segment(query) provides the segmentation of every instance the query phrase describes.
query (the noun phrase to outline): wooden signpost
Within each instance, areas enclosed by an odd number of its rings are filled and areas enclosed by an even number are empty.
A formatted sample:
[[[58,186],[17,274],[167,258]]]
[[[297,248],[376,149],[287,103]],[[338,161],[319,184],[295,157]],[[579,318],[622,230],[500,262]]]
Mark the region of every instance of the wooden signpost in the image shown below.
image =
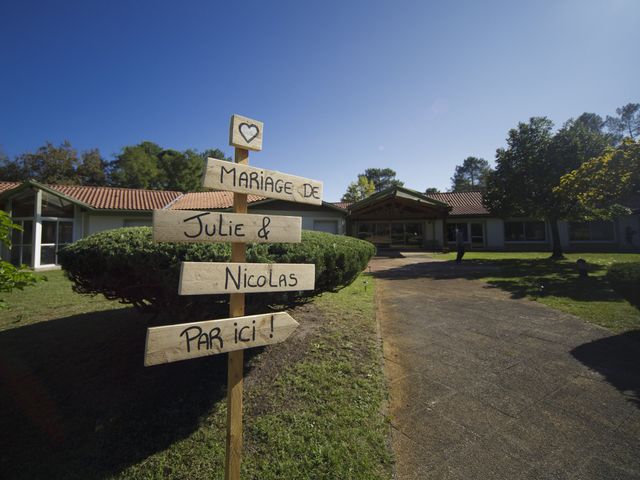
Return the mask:
[[[268,242],[287,243],[299,243],[301,239],[301,218],[297,217],[273,215],[261,215],[200,211],[156,210],[153,214],[153,237],[155,242],[190,242],[194,243],[209,242],[241,242],[264,243]]]
[[[301,219],[297,217],[247,214],[247,194],[255,194],[267,197],[311,204],[322,204],[322,182],[248,166],[249,150],[262,151],[263,123],[243,116],[232,115],[230,127],[230,145],[235,146],[235,163],[208,158],[203,180],[204,187],[234,192],[233,213],[197,211],[153,211],[153,237],[155,242],[232,242],[231,262],[182,262],[179,289],[179,295],[230,294],[229,309],[230,318],[158,327],[148,328],[145,352],[145,367],[228,352],[227,419],[227,434],[225,468],[225,480],[238,480],[240,476],[240,464],[242,444],[243,349],[283,342],[297,328],[298,323],[285,312],[245,316],[244,293],[311,290],[315,288],[315,264],[258,264],[246,263],[246,243],[282,242],[297,243],[301,241]]]
[[[203,185],[208,188],[258,195],[295,202],[322,205],[323,183],[317,181],[273,171],[240,164],[232,164],[227,161],[208,158]]]
[[[276,264],[197,262],[183,262],[181,268],[178,295],[193,295],[235,293],[313,290],[315,286],[315,264]]]
[[[271,314],[264,314],[224,319],[149,328],[147,338],[144,365],[148,366],[207,356],[236,350],[268,345],[283,342],[299,325],[287,312],[278,312]]]

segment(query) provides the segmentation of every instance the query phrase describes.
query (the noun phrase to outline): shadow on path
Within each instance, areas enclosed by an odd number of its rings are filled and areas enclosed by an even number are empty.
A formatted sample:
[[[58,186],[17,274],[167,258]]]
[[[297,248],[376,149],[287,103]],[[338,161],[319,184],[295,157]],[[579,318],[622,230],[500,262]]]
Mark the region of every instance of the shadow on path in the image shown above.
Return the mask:
[[[214,403],[224,397],[226,381],[226,355],[144,368],[143,360],[147,320],[130,308],[115,310],[78,315],[0,332],[0,470],[6,478],[105,478],[163,449],[197,429],[201,418],[210,413]]]
[[[580,362],[603,375],[607,381],[626,396],[640,409],[640,329],[621,334],[596,340],[579,346],[573,349],[570,353]]]
[[[373,272],[376,277],[385,279],[404,280],[423,278],[442,280],[457,278],[472,280],[485,278],[490,286],[499,288],[510,293],[513,298],[535,297],[545,295],[569,298],[581,301],[596,301],[619,300],[621,296],[614,291],[603,275],[579,278],[574,263],[540,259],[510,259],[506,260],[468,260],[458,264],[453,261],[447,261],[412,263]],[[590,273],[601,272],[606,267],[590,264]]]

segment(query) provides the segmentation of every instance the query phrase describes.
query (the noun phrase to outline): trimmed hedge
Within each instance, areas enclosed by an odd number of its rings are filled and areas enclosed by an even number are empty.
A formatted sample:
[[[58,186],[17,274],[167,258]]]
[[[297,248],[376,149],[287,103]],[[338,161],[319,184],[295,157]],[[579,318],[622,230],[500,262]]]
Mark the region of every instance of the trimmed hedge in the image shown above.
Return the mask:
[[[640,307],[640,262],[632,262],[628,263],[614,263],[608,268],[607,275],[608,280],[616,291],[626,298],[631,303]]]
[[[230,244],[153,243],[151,227],[133,227],[102,232],[78,241],[59,251],[59,262],[69,278],[74,282],[74,291],[85,294],[102,294],[109,299],[115,299],[143,310],[169,316],[174,320],[190,320],[228,315],[228,295],[182,296],[177,295],[181,261],[210,262],[225,262],[230,260]],[[323,292],[338,289],[351,283],[365,267],[376,250],[372,244],[350,237],[303,230],[301,244],[248,244],[246,260],[253,263],[314,263],[316,267],[316,290],[307,292],[282,292],[246,294],[246,314],[260,312],[264,307],[291,305]]]

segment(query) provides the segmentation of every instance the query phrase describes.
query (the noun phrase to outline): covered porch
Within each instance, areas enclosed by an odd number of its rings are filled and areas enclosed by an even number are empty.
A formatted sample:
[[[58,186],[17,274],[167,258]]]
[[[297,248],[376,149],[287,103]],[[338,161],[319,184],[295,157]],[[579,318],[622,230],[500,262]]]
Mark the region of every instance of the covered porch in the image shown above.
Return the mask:
[[[354,204],[350,207],[349,230],[350,235],[370,242],[381,247],[404,248],[426,248],[430,249],[441,248],[446,237],[445,228],[445,223],[450,207],[444,203],[432,199],[417,192],[400,187],[394,187],[373,195],[361,201]]]

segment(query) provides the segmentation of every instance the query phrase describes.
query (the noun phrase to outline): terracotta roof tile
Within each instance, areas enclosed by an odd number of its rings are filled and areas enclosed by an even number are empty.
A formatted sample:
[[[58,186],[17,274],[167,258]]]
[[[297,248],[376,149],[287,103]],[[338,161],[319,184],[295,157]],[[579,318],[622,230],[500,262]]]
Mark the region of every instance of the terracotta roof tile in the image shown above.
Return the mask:
[[[353,202],[331,202],[332,205],[339,208],[347,210],[351,204],[352,205]]]
[[[217,209],[223,209],[233,207],[233,193],[226,191],[211,191],[207,192],[186,193],[168,208],[174,210],[194,210]],[[266,199],[266,197],[252,195],[248,195],[248,202],[250,203]]]
[[[474,215],[487,215],[490,213],[483,204],[483,197],[481,192],[476,191],[474,192],[451,192],[427,194],[426,196],[433,199],[447,204],[452,207],[450,214],[451,216]]]
[[[10,190],[17,187],[22,183],[20,182],[1,182],[0,180],[0,193]]]
[[[172,191],[160,191],[109,187],[66,185],[47,185],[48,187],[65,195],[97,209],[128,210],[137,210],[146,211],[156,209],[161,209],[182,195],[182,192]]]

